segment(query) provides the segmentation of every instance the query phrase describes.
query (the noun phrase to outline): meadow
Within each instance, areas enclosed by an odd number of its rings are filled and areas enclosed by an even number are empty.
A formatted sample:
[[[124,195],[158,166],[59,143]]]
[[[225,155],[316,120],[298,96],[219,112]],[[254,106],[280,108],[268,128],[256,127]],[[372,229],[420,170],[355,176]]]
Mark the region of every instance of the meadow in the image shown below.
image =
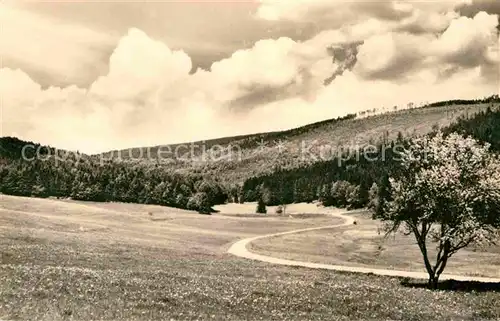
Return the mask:
[[[253,215],[229,208],[220,208],[220,213],[208,216],[188,211],[157,206],[115,203],[97,203],[15,197],[0,195],[0,320],[302,320],[495,320],[500,318],[500,294],[499,287],[432,291],[420,287],[401,285],[402,279],[281,266],[242,259],[226,253],[228,247],[237,240],[252,236],[309,227],[337,224],[337,219],[306,210],[307,206],[295,208],[290,205],[287,216],[268,215],[264,216]],[[290,244],[285,251],[297,253],[296,245]],[[351,227],[357,230],[363,223]]]
[[[389,235],[385,234],[383,222],[371,219],[371,213],[366,212],[352,215],[357,219],[355,228],[350,226],[337,228],[329,230],[320,230],[261,239],[255,241],[250,244],[251,252],[287,259],[348,266],[371,267],[409,271],[425,271],[422,256],[413,235],[406,235],[401,231]],[[460,251],[452,257],[446,268],[446,273],[467,276],[487,277],[500,278],[500,244],[486,247],[470,247]],[[434,258],[437,254],[434,246],[429,245],[430,257]]]

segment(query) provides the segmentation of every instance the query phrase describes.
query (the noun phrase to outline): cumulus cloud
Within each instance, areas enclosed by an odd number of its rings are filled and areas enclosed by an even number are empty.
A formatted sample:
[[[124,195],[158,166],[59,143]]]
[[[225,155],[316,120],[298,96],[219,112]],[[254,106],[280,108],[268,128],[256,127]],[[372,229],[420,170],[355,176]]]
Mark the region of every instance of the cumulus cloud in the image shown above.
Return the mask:
[[[358,57],[358,62],[355,67],[356,73],[368,79],[389,79],[400,78],[415,70],[425,57],[424,47],[429,41],[424,37],[389,32],[384,34],[372,36],[365,41],[360,47]]]
[[[500,15],[500,2],[497,0],[469,0],[471,1],[466,1],[462,4],[458,6],[458,10],[461,15],[470,17],[474,17],[479,12],[483,11],[494,14]]]
[[[143,32],[135,28],[129,30],[128,34],[121,39],[109,60],[109,71],[107,75],[100,77],[94,82],[90,88],[91,93],[113,99],[127,99],[136,98],[150,91],[158,90],[159,87],[168,87],[173,83],[187,77],[192,67],[191,59],[188,55],[181,51],[172,51],[164,43],[151,39]]]
[[[448,70],[457,70],[468,63],[467,67],[473,67],[484,62],[478,52],[489,50],[495,42],[490,37],[495,34],[495,16],[483,13],[472,20],[461,16],[455,10],[463,1],[430,2],[396,1],[376,2],[307,0],[284,2],[276,2],[263,0],[256,15],[262,19],[305,21],[315,18],[326,29],[318,33],[309,43],[313,42],[319,47],[330,47],[331,53],[338,68],[325,80],[327,84],[345,70],[352,70],[368,79],[398,79],[405,78],[407,74],[428,64],[435,64],[440,61],[452,65]],[[471,48],[475,46],[476,54],[453,43],[444,44],[454,37]],[[459,52],[465,57],[476,55],[476,57],[466,61],[460,61]],[[337,15],[328,17],[324,24],[320,18],[324,15]],[[458,28],[466,29],[464,40]],[[439,47],[457,51],[454,53],[447,53]],[[456,61],[444,61],[447,54],[450,60],[457,59]],[[341,58],[347,54],[348,58]]]
[[[335,28],[347,24],[360,22],[369,18],[390,22],[400,22],[405,27],[420,25],[419,29],[434,30],[446,27],[443,23],[448,13],[467,1],[461,0],[435,1],[423,1],[419,2],[407,0],[399,1],[382,1],[370,0],[366,1],[348,0],[299,0],[283,1],[259,0],[260,5],[255,16],[261,19],[275,21],[291,21],[298,22],[311,21],[324,28]]]
[[[282,1],[260,0],[260,6],[257,11],[257,17],[267,20],[312,21],[335,19],[344,16],[343,22],[345,23],[347,19],[351,20],[368,15],[390,20],[398,20],[411,14],[411,7],[406,5],[392,2],[369,1],[359,2],[361,1],[313,0],[302,0]]]
[[[104,33],[74,24],[69,25],[56,20],[18,9],[11,6],[1,5],[0,10],[1,37],[0,54],[4,63],[8,62],[27,69],[34,70],[44,77],[48,78],[55,75],[59,79],[64,79],[68,82],[73,83],[85,82],[89,75],[93,77],[107,67],[98,63],[103,54],[103,48],[113,48],[115,41],[114,37]]]
[[[0,69],[0,94],[3,98],[2,135],[13,135],[63,148],[78,149],[87,152],[97,152],[111,149],[179,142],[255,132],[284,129],[363,110],[398,104],[456,98],[470,98],[489,95],[498,91],[498,83],[488,66],[498,66],[498,36],[494,33],[496,17],[482,12],[473,18],[446,16],[449,20],[442,32],[415,32],[399,29],[401,22],[415,14],[406,6],[387,14],[377,13],[374,18],[325,31],[306,41],[295,41],[286,37],[258,41],[253,47],[235,52],[231,57],[214,63],[210,69],[191,73],[192,61],[184,51],[175,50],[137,29],[132,29],[121,38],[109,59],[109,71],[97,78],[89,88],[70,87],[45,89],[21,70]]]
[[[328,54],[326,48],[314,46],[309,43],[300,43],[287,38],[280,38],[276,40],[260,40],[249,50],[241,50],[236,52],[229,58],[213,64],[210,73],[208,73],[209,83],[216,84],[218,88],[213,89],[213,93],[218,93],[222,88],[226,95],[220,94],[216,98],[229,101],[232,106],[248,107],[257,104],[260,97],[270,100],[275,100],[279,97],[283,98],[293,95],[302,95],[307,96],[314,87],[321,86],[320,77],[326,77],[331,59]],[[232,90],[227,92],[228,87]]]
[[[424,68],[446,66],[448,70],[456,71],[466,68],[480,67],[486,70],[491,69],[495,70],[494,66],[499,64],[498,48],[497,17],[480,11],[474,18],[460,17],[451,20],[448,27],[441,33],[430,33],[414,34],[389,28],[370,29],[361,27],[368,25],[372,25],[375,23],[366,22],[352,27],[339,30],[327,31],[317,36],[317,38],[324,38],[324,43],[328,38],[334,44],[343,48],[352,48],[352,41],[357,41],[356,58],[352,59],[349,69],[368,79],[380,79],[393,80],[405,78],[409,74]]]
[[[485,12],[480,12],[473,18],[461,17],[452,21],[448,29],[442,34],[437,43],[436,54],[442,56],[442,60],[445,62],[458,64],[464,66],[477,66],[486,63],[493,63],[498,62],[498,55],[493,52],[494,48],[498,48],[496,28],[498,24],[498,16],[494,15],[490,15]]]

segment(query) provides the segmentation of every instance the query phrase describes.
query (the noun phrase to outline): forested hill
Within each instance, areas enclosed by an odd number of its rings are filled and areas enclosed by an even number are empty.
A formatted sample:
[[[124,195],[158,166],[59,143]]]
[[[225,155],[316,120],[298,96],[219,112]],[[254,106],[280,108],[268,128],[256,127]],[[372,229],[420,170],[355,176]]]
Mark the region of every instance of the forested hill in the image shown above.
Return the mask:
[[[94,157],[110,158],[149,164],[165,164],[182,173],[196,173],[210,177],[219,177],[224,184],[241,184],[248,178],[272,173],[276,167],[290,169],[308,166],[325,158],[325,149],[330,150],[334,153],[338,150],[347,148],[351,149],[371,143],[377,143],[383,140],[394,140],[400,135],[407,137],[427,134],[434,129],[448,126],[462,116],[471,116],[489,107],[498,105],[500,101],[496,95],[482,100],[456,100],[434,103],[424,107],[399,110],[376,115],[363,113],[363,117],[353,115],[325,121],[286,131],[234,137],[191,143],[150,147],[145,147],[106,153]]]
[[[408,138],[429,133],[444,125],[454,124],[444,129],[445,132],[457,131],[491,143],[494,150],[499,150],[500,116],[495,102],[460,105],[449,105],[407,110],[359,119],[350,116],[332,121],[323,122],[286,132],[239,137],[238,141],[252,142],[239,158],[212,161],[209,157],[205,162],[180,161],[169,165],[155,161],[130,162],[85,155],[77,152],[64,151],[11,137],[0,138],[0,193],[15,195],[45,197],[68,197],[79,200],[132,202],[165,205],[196,210],[207,214],[213,205],[231,201],[253,201],[263,197],[268,204],[287,203],[320,199],[327,204],[356,207],[366,206],[373,183],[381,183],[381,189],[388,175],[397,171],[398,165],[393,159],[395,154],[392,148],[395,144],[405,144]],[[296,145],[305,141],[334,147],[327,160],[317,157],[315,148],[308,148],[309,159],[302,159]],[[376,161],[369,161],[346,156],[369,143],[378,147],[370,153]],[[256,149],[255,144],[259,137],[279,138],[281,146],[274,146],[271,141],[260,150]],[[232,142],[229,138],[216,143],[227,142]]]
[[[360,120],[359,116],[368,116],[373,113],[369,120],[365,118],[361,119],[360,123],[365,123],[392,120],[397,119],[399,115],[410,126],[407,130],[419,130],[415,128],[419,119],[413,120],[410,118],[418,117],[420,113],[430,121],[435,121],[431,125],[441,125],[448,124],[460,115],[474,113],[491,105],[500,103],[498,96],[494,95],[483,99],[469,100],[453,100],[431,103],[422,107],[415,108],[413,104],[409,104],[410,108],[399,111],[395,108],[388,114],[380,115],[376,115],[377,110],[367,110],[357,114],[349,114],[345,116],[313,123],[300,127],[287,130],[254,134],[226,137],[208,140],[147,147],[139,147],[121,150],[114,150],[100,154],[107,158],[113,158],[121,157],[122,159],[135,158],[149,154],[153,157],[157,157],[159,149],[163,147],[168,147],[173,150],[180,146],[189,145],[203,145],[207,150],[215,146],[237,146],[243,149],[255,149],[261,147],[261,143],[273,143],[280,140],[285,141],[291,141],[298,137],[320,136],[321,132],[328,132],[333,131],[342,124],[356,123],[356,119]],[[201,149],[194,149],[194,156],[199,156]],[[400,124],[394,123],[388,125],[396,127]],[[395,131],[390,128],[386,128],[390,133]],[[367,124],[366,127],[371,126]]]
[[[0,159],[20,159],[24,156],[26,158],[31,158],[36,156],[38,150],[39,155],[43,156],[54,153],[54,149],[48,146],[44,146],[30,141],[24,141],[19,139],[15,137],[0,137]]]
[[[0,142],[0,193],[21,196],[71,198],[76,200],[97,201],[113,201],[156,204],[195,210],[204,213],[210,213],[212,205],[224,203],[227,198],[226,192],[218,182],[204,178],[200,175],[192,174],[177,174],[167,167],[148,164],[134,164],[110,161],[104,162],[76,152],[60,150],[11,137],[1,137]]]
[[[339,122],[356,118],[357,114],[350,114],[345,116],[309,124],[304,126],[288,130],[236,136],[213,139],[208,140],[156,146],[148,147],[139,147],[122,150],[117,150],[106,152],[100,155],[93,156],[104,156],[104,158],[120,158],[124,160],[131,159],[137,159],[142,156],[150,155],[157,159],[159,151],[161,153],[160,149],[167,149],[174,150],[184,146],[203,146],[205,150],[209,150],[215,146],[221,146],[225,147],[236,146],[243,149],[254,149],[259,147],[263,143],[272,143],[281,140],[288,140],[294,137],[302,135],[327,126],[335,125]],[[203,152],[203,148],[195,148],[192,156],[197,157]],[[185,150],[181,151],[185,153],[179,154],[179,158],[186,158]]]
[[[343,155],[324,162],[318,162],[312,165],[288,170],[278,170],[270,174],[253,177],[246,180],[240,192],[244,201],[254,201],[262,198],[265,203],[274,205],[298,202],[306,202],[318,199],[325,204],[343,207],[361,208],[370,204],[370,194],[384,194],[388,190],[388,176],[397,176],[400,168],[396,157],[398,153],[398,146],[407,147],[412,136],[405,137],[401,135],[396,140],[386,140],[376,146],[378,147],[366,156],[358,154]],[[456,132],[466,136],[471,136],[479,141],[491,144],[491,151],[500,153],[500,108],[489,108],[471,117],[461,117],[454,123],[442,130],[445,135]]]
[[[445,129],[446,133],[457,132],[467,136],[471,136],[480,141],[491,143],[491,150],[495,152],[500,152],[500,111],[489,108],[485,111],[478,114],[471,118],[461,118],[456,122]]]

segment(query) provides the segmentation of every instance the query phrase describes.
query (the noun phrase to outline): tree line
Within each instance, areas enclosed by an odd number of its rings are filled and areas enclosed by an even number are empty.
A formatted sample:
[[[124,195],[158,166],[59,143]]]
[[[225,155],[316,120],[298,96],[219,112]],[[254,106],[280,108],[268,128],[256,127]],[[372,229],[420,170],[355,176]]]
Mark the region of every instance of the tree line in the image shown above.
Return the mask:
[[[446,134],[450,134],[456,132],[465,136],[470,136],[481,142],[488,142],[491,146],[491,151],[500,152],[500,109],[496,109],[489,107],[484,111],[482,111],[469,118],[464,116],[460,117],[454,124],[452,124],[442,131]]]
[[[496,103],[500,103],[500,99],[499,95],[491,95],[493,96],[486,97],[482,99],[464,100],[462,99],[458,100],[454,100],[442,101],[428,104],[423,107],[440,107],[452,105],[468,105],[483,104]]]
[[[210,213],[212,205],[224,203],[227,199],[227,195],[222,185],[214,180],[208,180],[200,175],[175,173],[167,168],[156,165],[146,165],[125,163],[110,161],[102,164],[90,158],[78,159],[76,154],[69,156],[63,161],[47,154],[44,158],[35,158],[29,161],[17,156],[16,151],[19,151],[19,144],[14,144],[12,138],[2,139],[3,155],[0,165],[0,193],[23,196],[71,198],[77,200],[106,202],[110,201],[155,204],[195,210],[204,213]]]
[[[132,202],[162,205],[195,210],[205,213],[210,212],[212,206],[230,201],[245,202],[262,200],[265,205],[278,205],[297,202],[308,202],[319,200],[326,204],[340,207],[359,208],[369,206],[383,207],[379,203],[384,201],[384,197],[374,200],[373,195],[387,195],[388,177],[397,176],[400,170],[399,153],[395,146],[408,146],[412,140],[400,134],[397,139],[390,141],[382,139],[376,150],[371,152],[365,157],[359,157],[344,155],[329,160],[306,165],[293,169],[274,168],[273,173],[249,178],[241,186],[229,186],[208,177],[204,173],[176,172],[168,167],[157,164],[137,164],[115,161],[108,161],[101,165],[97,159],[77,153],[69,153],[56,160],[54,153],[65,153],[49,147],[42,149],[43,159],[26,160],[21,157],[22,147],[31,143],[8,137],[0,138],[0,193],[13,195],[45,197],[68,197],[79,200]],[[463,117],[442,131],[447,135],[453,132],[471,136],[480,141],[490,143],[493,151],[500,151],[500,110],[489,109],[469,118]],[[35,156],[34,149],[27,149],[27,155],[30,159]]]
[[[253,177],[246,180],[239,191],[237,198],[240,202],[257,201],[261,199],[267,205],[276,205],[320,200],[325,206],[335,206],[345,208],[361,208],[369,206],[374,207],[375,212],[380,212],[388,195],[389,177],[397,177],[403,175],[400,160],[401,153],[404,149],[409,147],[412,141],[412,137],[405,137],[400,133],[396,139],[389,141],[382,139],[378,145],[377,150],[369,154],[363,153],[339,156],[327,161],[320,162],[298,168],[284,170],[277,168],[270,174]],[[455,132],[465,136],[470,136],[481,142],[490,144],[492,152],[500,152],[500,110],[489,108],[471,117],[463,116],[454,123],[442,130],[445,136]],[[399,149],[395,146],[404,147]]]

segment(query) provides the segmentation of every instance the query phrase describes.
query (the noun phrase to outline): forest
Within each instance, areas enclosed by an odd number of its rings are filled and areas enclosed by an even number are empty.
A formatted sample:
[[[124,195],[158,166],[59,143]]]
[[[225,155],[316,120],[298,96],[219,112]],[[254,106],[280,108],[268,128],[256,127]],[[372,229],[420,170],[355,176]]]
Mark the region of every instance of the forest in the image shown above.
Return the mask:
[[[383,199],[387,192],[389,184],[389,177],[396,177],[400,174],[399,153],[411,143],[411,137],[405,137],[400,133],[396,140],[389,141],[384,139],[378,145],[376,151],[369,153],[361,153],[350,155],[342,155],[326,162],[318,162],[311,165],[289,170],[282,170],[278,168],[271,174],[249,178],[244,183],[238,196],[240,202],[257,201],[261,198],[266,205],[275,205],[299,202],[310,202],[314,200],[320,200],[325,205],[352,208],[362,208],[368,206],[375,206],[373,196],[379,195],[378,199]],[[493,110],[489,108],[485,111],[477,114],[472,117],[462,117],[455,123],[445,128],[441,129],[445,135],[455,132],[465,136],[471,136],[481,142],[489,143],[491,152],[500,152],[500,109]]]
[[[204,180],[200,175],[182,175],[157,165],[144,165],[110,161],[103,164],[92,158],[70,153],[63,158],[49,152],[55,149],[46,149],[44,157],[32,157],[33,149],[26,149],[32,152],[26,156],[27,160],[19,156],[22,148],[26,143],[14,138],[2,138],[2,161],[0,165],[0,193],[23,196],[71,198],[77,200],[106,202],[110,201],[155,204],[196,210],[202,213],[210,213],[212,205],[224,203],[227,197],[222,186],[215,181]]]
[[[358,208],[373,205],[373,195],[383,195],[387,193],[388,177],[397,176],[399,171],[398,148],[406,146],[411,142],[411,138],[399,134],[396,140],[382,139],[376,149],[361,155],[342,155],[331,160],[318,162],[293,169],[284,169],[276,167],[272,173],[247,179],[242,185],[229,187],[219,182],[217,178],[210,178],[202,173],[177,172],[167,166],[156,164],[135,164],[110,160],[103,163],[92,157],[80,154],[56,150],[50,147],[42,148],[41,157],[34,157],[35,148],[27,150],[25,157],[20,157],[24,146],[29,143],[36,147],[40,145],[10,137],[0,138],[0,193],[22,196],[70,198],[77,200],[108,202],[110,201],[155,204],[195,210],[201,213],[210,213],[214,205],[228,202],[241,202],[260,201],[267,205],[273,205],[320,200],[323,204],[341,207]],[[446,134],[454,132],[473,137],[480,141],[490,143],[492,152],[500,152],[500,110],[488,109],[471,117],[462,117],[457,122],[441,130]]]

